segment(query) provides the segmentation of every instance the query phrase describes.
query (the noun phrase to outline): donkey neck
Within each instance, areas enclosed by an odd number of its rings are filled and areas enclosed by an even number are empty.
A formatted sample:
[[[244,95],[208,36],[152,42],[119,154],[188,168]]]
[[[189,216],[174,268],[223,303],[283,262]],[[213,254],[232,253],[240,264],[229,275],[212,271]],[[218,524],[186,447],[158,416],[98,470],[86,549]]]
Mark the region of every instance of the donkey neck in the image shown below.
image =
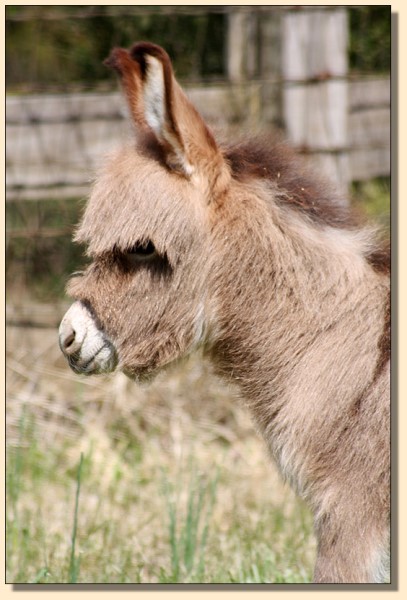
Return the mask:
[[[288,375],[320,337],[333,328],[340,332],[342,323],[351,328],[353,307],[362,302],[370,306],[373,288],[382,287],[384,299],[386,283],[368,264],[363,255],[369,244],[366,233],[317,226],[287,207],[261,203],[258,198],[246,197],[246,214],[250,215],[250,221],[241,221],[235,209],[229,207],[229,220],[234,226],[220,226],[217,233],[218,241],[223,250],[222,267],[213,268],[216,304],[216,340],[211,351],[214,362],[223,375],[234,380],[253,395],[260,389],[281,389],[281,382],[289,379]],[[338,345],[344,343],[338,333]]]

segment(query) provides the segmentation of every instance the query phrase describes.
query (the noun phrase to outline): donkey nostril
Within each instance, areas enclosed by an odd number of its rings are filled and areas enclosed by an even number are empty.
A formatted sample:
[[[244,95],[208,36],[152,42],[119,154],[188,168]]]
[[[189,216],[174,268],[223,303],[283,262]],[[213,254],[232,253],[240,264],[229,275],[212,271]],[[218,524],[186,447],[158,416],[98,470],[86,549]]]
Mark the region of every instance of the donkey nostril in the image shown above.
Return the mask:
[[[75,340],[75,332],[73,329],[72,331],[63,341],[63,348],[66,350],[68,350],[71,345],[72,347],[72,345]]]
[[[74,328],[69,324],[63,323],[60,330],[60,346],[62,351],[66,354],[73,354],[77,349],[75,342],[76,338],[76,332]]]

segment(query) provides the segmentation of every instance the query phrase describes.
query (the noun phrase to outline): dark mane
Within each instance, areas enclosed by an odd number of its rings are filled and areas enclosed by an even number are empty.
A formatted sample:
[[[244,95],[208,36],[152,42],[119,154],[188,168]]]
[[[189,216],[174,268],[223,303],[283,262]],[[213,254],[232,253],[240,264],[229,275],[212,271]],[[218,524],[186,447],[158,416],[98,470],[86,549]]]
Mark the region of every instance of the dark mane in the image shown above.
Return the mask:
[[[254,177],[271,181],[279,187],[283,193],[280,201],[285,202],[307,215],[315,223],[343,229],[354,229],[363,225],[363,219],[349,204],[347,198],[335,191],[332,185],[314,172],[292,148],[280,139],[273,139],[262,137],[247,140],[225,147],[224,152],[225,157],[229,164],[234,178],[243,182]],[[378,243],[366,258],[376,271],[388,272],[390,268],[390,247],[388,243]]]

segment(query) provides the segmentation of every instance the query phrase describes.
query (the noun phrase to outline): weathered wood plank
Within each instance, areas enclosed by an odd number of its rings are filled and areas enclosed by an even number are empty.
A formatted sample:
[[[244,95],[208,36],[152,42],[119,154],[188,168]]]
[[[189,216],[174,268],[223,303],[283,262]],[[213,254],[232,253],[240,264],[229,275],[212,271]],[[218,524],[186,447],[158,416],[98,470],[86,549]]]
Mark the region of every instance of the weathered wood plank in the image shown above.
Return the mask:
[[[244,127],[252,125],[257,121],[258,126],[260,123],[261,115],[258,114],[258,106],[261,90],[261,84],[254,82],[246,82],[242,84],[232,84],[200,87],[184,86],[187,95],[194,104],[202,116],[210,125],[223,126],[227,126],[238,122]]]
[[[370,148],[377,147],[390,148],[390,112],[389,108],[373,108],[360,111],[354,112],[349,115],[349,132],[350,146],[353,148],[359,147]]]
[[[105,154],[114,147],[116,143],[126,135],[126,121],[96,120],[71,123],[40,123],[34,126],[21,124],[17,125],[6,125],[7,146],[6,159],[7,163],[6,178],[6,186],[11,187],[21,186],[30,187],[64,185],[82,185],[87,182]]]
[[[389,176],[391,171],[390,153],[388,148],[361,148],[359,149],[352,149],[349,153],[350,175],[350,181],[361,181],[380,176]]]
[[[102,119],[107,120],[125,118],[127,111],[126,106],[119,91],[110,93],[84,93],[62,94],[47,94],[24,96],[6,96],[6,123],[13,124],[60,123],[65,121],[72,122],[80,120],[93,120]]]
[[[55,197],[58,187],[62,195],[85,194],[95,171],[108,153],[131,134],[131,126],[125,118],[126,110],[118,93],[101,94],[79,94],[55,96],[7,98],[6,146],[6,178],[7,198],[11,200],[16,197]],[[242,84],[204,87],[187,87],[187,93],[208,122],[216,128],[238,122],[243,127],[257,127],[260,122],[260,89],[258,84],[248,83]]]
[[[384,76],[386,77],[372,78],[349,82],[349,108],[351,112],[362,110],[373,107],[390,107],[391,93],[390,76]]]
[[[36,198],[82,195],[87,193],[90,180],[104,156],[131,133],[131,128],[125,118],[126,108],[119,93],[57,95],[6,98],[6,180],[7,198],[23,197]],[[341,170],[332,178],[342,183],[348,176],[352,179],[363,179],[389,173],[390,116],[389,77],[359,82],[334,80],[302,85],[292,83],[284,86],[286,132],[288,138],[297,146],[311,151],[311,155],[325,151],[324,171],[329,175],[335,171],[335,165]],[[208,122],[217,128],[231,127],[246,130],[257,129],[270,121],[271,112],[266,109],[267,99],[279,94],[280,84],[267,81],[239,84],[223,84],[208,86],[187,86],[187,93]],[[351,167],[346,167],[346,160],[340,152],[350,149]],[[341,159],[329,157],[333,151],[341,154]],[[342,106],[349,102],[348,111],[344,111]]]
[[[52,328],[56,329],[60,322],[62,316],[69,305],[66,301],[62,301],[51,304],[46,304],[36,303],[31,301],[27,305],[22,298],[21,302],[15,301],[6,305],[6,322],[7,326],[25,327]]]
[[[90,94],[86,93],[80,94],[13,96],[6,96],[6,124],[11,125],[28,125],[32,127],[42,123],[53,124],[67,123],[72,124],[83,121],[118,121],[123,120],[127,117],[128,111],[120,93],[113,92],[106,93]],[[183,86],[186,92],[205,118],[219,119],[219,114],[223,115],[223,122],[233,121],[237,118],[244,119],[247,115],[247,102],[259,86],[248,81],[243,84],[221,84],[209,86]]]

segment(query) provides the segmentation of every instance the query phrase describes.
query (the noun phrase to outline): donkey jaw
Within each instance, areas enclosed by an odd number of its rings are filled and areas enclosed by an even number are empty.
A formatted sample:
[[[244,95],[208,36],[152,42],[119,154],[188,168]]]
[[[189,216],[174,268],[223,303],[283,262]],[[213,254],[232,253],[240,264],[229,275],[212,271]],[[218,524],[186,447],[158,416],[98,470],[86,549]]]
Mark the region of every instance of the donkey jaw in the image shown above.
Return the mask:
[[[118,363],[117,353],[112,342],[109,339],[96,325],[92,315],[82,302],[77,301],[73,303],[65,315],[61,323],[59,330],[59,345],[71,368],[75,373],[89,375],[107,373],[114,371]]]
[[[186,339],[177,339],[162,333],[132,348],[133,352],[130,360],[119,361],[116,369],[138,384],[145,384],[151,382],[158,374],[171,368],[187,359],[191,355],[203,348],[205,344],[205,327],[203,321],[203,315],[199,312],[190,337]],[[145,357],[148,357],[147,362]]]

